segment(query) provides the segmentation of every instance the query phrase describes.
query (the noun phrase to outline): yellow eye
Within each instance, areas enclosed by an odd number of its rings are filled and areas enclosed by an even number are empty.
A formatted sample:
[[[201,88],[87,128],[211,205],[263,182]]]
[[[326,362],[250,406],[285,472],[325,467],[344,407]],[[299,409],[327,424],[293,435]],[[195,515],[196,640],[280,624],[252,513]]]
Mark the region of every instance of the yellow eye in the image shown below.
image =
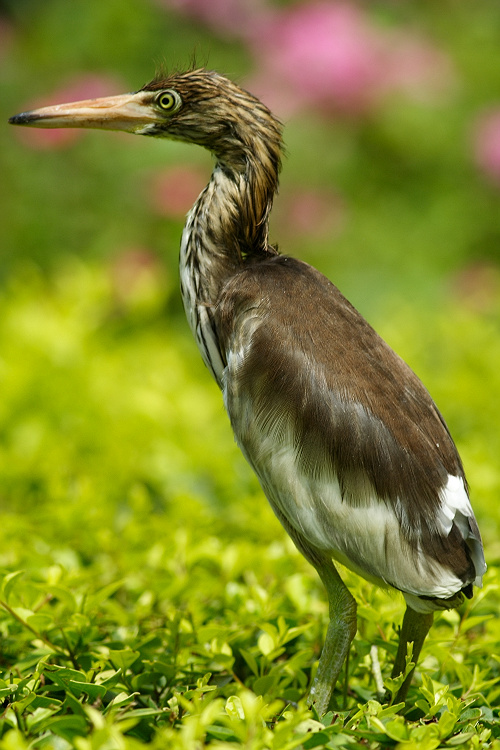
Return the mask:
[[[165,111],[177,111],[180,107],[182,103],[180,97],[176,92],[172,91],[164,91],[158,95],[156,101],[160,108]]]

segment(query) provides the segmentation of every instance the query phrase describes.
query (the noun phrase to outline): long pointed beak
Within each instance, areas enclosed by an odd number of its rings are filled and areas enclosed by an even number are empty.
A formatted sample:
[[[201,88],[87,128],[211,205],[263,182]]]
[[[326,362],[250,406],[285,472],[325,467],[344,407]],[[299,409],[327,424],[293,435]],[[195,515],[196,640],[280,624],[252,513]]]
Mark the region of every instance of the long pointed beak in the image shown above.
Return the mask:
[[[141,134],[147,133],[150,128],[160,122],[160,115],[156,113],[146,92],[139,92],[135,93],[92,99],[40,108],[15,115],[8,120],[10,124],[47,128],[60,128],[65,127],[92,128],[118,130]]]

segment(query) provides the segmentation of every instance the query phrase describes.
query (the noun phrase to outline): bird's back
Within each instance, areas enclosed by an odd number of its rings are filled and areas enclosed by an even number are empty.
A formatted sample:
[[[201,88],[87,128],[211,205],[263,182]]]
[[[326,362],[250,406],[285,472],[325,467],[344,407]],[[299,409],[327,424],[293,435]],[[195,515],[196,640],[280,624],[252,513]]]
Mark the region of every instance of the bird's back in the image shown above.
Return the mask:
[[[484,570],[480,538],[470,504],[460,458],[441,415],[419,379],[324,276],[307,264],[284,256],[277,256],[244,268],[225,284],[217,309],[217,324],[227,363],[223,381],[225,401],[238,442],[256,472],[277,514],[285,517],[308,542],[331,553],[361,574],[416,596],[446,599],[466,589]]]

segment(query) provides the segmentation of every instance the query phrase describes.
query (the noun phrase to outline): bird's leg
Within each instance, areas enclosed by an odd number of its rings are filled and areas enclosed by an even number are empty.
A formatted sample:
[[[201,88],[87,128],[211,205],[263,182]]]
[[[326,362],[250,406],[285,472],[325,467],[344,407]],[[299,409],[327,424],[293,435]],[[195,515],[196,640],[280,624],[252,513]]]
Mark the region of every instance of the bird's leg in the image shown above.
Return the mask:
[[[331,560],[326,558],[320,562],[311,560],[317,571],[325,587],[328,596],[330,620],[316,675],[310,693],[310,701],[314,704],[319,715],[325,714],[328,709],[331,696],[340,672],[348,654],[350,646],[357,629],[356,608],[356,602],[343,582]]]
[[[343,582],[330,557],[306,541],[303,537],[289,522],[287,518],[277,507],[273,506],[275,513],[298,549],[316,570],[324,585],[328,596],[330,620],[316,675],[310,691],[309,700],[315,707],[320,716],[324,715],[328,709],[332,693],[343,665],[349,652],[349,648],[357,629],[356,602]]]
[[[407,606],[400,632],[398,649],[391,677],[395,678],[404,672],[406,664],[407,647],[409,643],[413,643],[412,661],[416,666],[422,646],[433,622],[433,613],[419,613]],[[400,702],[405,700],[410,686],[415,668],[415,666],[405,679],[396,696],[395,701]]]

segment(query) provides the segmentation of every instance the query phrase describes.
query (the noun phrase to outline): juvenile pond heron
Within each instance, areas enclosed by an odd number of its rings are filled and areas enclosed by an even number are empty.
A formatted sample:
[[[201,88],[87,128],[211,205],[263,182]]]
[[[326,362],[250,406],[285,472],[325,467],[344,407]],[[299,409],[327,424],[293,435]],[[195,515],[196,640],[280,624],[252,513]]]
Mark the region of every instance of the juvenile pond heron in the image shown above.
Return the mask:
[[[198,144],[211,151],[216,163],[209,182],[187,216],[180,249],[181,291],[186,315],[205,363],[219,385],[237,442],[257,476],[273,510],[299,550],[318,572],[328,594],[330,621],[310,697],[321,715],[327,710],[334,687],[356,631],[356,602],[336,571],[334,559],[376,584],[401,591],[407,603],[393,673],[396,677],[405,671],[408,644],[413,643],[413,663],[417,659],[436,610],[455,608],[479,586],[486,569],[480,534],[469,500],[462,463],[443,418],[422,383],[325,276],[306,263],[282,254],[268,242],[268,219],[278,182],[282,151],[282,125],[260,100],[216,72],[199,69],[158,77],[135,93],[40,108],[11,117],[11,124],[49,128],[74,127],[110,129]],[[403,682],[396,700],[405,700],[412,673]]]

